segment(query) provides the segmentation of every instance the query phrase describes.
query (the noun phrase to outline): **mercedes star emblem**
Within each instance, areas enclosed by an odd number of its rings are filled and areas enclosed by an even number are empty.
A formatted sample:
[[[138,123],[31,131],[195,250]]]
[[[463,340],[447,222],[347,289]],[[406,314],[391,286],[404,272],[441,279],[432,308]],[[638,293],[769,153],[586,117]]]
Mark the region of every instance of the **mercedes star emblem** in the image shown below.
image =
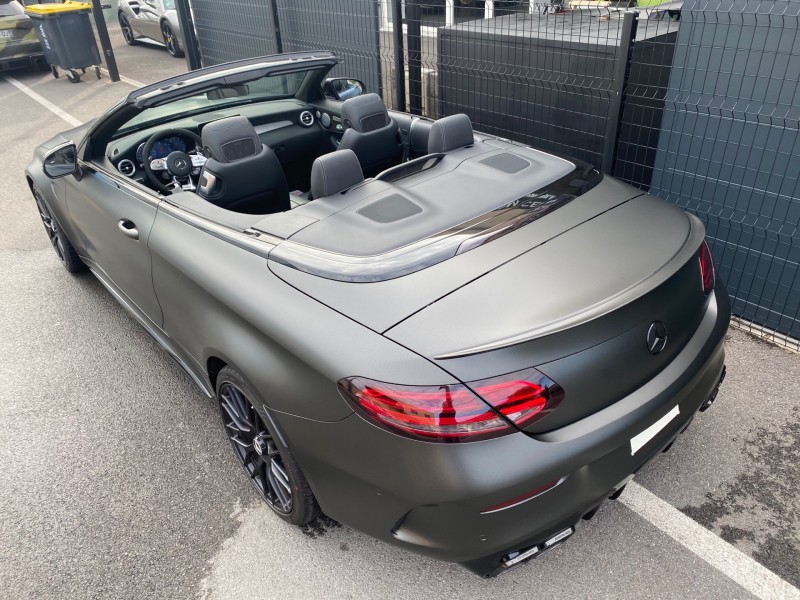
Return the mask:
[[[646,340],[648,349],[651,354],[655,355],[661,352],[665,348],[667,341],[667,332],[665,327],[661,321],[655,321],[650,326],[648,331]]]

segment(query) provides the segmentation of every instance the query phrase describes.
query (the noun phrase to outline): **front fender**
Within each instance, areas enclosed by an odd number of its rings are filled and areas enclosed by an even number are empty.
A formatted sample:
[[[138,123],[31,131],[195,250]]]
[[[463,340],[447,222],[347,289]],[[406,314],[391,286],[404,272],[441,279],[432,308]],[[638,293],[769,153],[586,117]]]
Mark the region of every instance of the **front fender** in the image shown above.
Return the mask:
[[[45,202],[52,216],[56,221],[60,229],[66,236],[82,259],[85,255],[84,249],[79,243],[81,238],[76,230],[69,213],[66,201],[66,180],[68,176],[53,180],[49,178],[44,174],[42,166],[43,160],[38,154],[41,147],[35,153],[35,157],[25,170],[25,176],[32,193],[35,184]],[[34,202],[32,194],[30,202]]]

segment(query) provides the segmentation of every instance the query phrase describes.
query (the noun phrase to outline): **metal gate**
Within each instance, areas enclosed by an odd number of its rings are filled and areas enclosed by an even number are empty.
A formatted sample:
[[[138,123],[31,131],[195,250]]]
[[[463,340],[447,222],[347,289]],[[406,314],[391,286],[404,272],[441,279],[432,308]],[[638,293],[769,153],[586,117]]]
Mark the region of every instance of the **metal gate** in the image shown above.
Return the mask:
[[[687,0],[684,4],[653,177],[652,192],[698,215],[705,222],[719,271],[732,296],[734,315],[800,340],[800,139],[800,3],[791,1]]]
[[[317,0],[237,0],[234,4],[217,0],[190,0],[198,43],[204,66],[245,58],[285,52],[312,50],[330,50],[342,60],[342,65],[333,70],[333,75],[341,74],[362,79],[369,89],[380,93],[382,88],[379,47],[379,4],[373,0],[337,0],[333,2],[321,2]]]

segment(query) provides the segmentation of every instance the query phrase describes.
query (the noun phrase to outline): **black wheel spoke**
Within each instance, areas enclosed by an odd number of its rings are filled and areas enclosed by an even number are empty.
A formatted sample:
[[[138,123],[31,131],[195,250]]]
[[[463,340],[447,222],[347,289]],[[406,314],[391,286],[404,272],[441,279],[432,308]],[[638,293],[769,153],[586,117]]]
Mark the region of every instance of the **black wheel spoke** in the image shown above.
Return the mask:
[[[281,484],[272,465],[267,474],[267,479],[270,490],[270,494],[275,502],[279,504],[281,509],[285,511],[289,510],[290,500],[290,495]]]
[[[247,441],[243,440],[237,435],[230,437],[232,441],[244,448],[248,448],[253,445],[251,444],[253,443],[248,443]]]
[[[227,400],[224,396],[221,405],[222,407],[232,420],[235,425],[240,431],[245,432],[249,431],[250,427],[249,423],[245,422],[239,413],[234,407],[231,402],[225,401]]]
[[[244,430],[250,431],[254,428],[250,419],[249,403],[241,392],[235,388],[231,388],[231,397],[236,405],[235,409],[239,420],[246,425]]]

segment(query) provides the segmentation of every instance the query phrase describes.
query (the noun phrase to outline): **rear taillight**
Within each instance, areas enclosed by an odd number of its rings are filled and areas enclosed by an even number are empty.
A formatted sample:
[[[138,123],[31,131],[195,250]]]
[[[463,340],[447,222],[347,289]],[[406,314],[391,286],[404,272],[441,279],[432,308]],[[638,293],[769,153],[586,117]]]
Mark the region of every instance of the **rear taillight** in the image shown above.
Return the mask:
[[[504,435],[517,430],[512,424],[520,428],[525,427],[553,411],[563,398],[563,391],[558,385],[533,368],[519,372],[469,383],[434,386],[409,386],[379,382],[360,377],[345,378],[339,381],[339,390],[361,413],[387,429],[413,438],[439,442],[475,441]]]
[[[704,240],[700,249],[699,258],[702,281],[703,293],[707,295],[713,291],[715,284],[715,271],[713,259],[708,243]]]

